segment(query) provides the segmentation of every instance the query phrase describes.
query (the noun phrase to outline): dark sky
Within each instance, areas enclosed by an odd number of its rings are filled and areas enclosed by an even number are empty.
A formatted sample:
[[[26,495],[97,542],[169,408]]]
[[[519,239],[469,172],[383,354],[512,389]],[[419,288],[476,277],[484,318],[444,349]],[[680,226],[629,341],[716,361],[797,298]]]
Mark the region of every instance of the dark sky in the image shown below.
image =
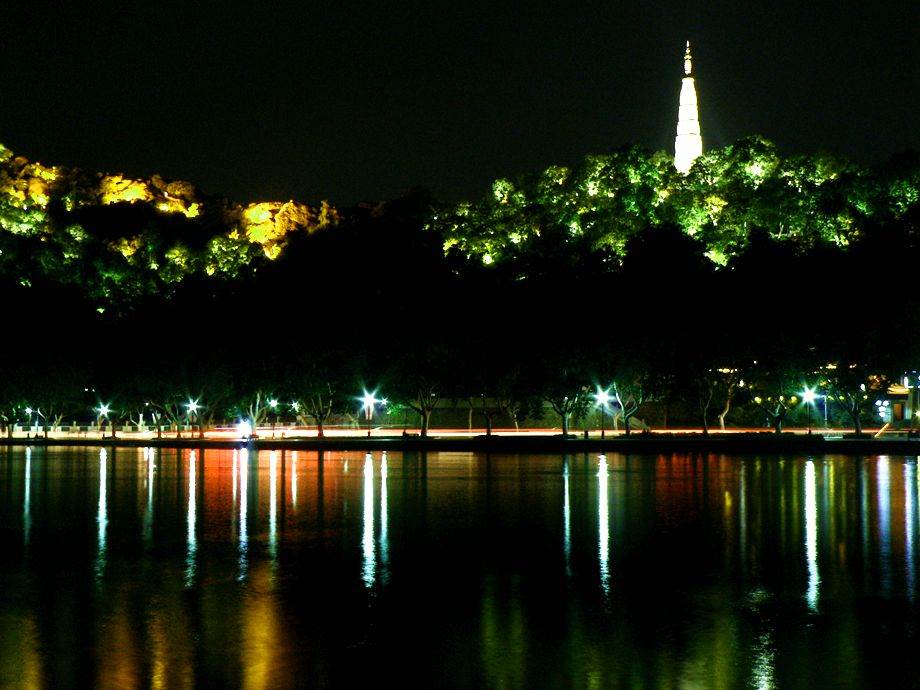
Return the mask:
[[[492,179],[569,162],[630,143],[672,150],[685,39],[693,41],[705,147],[720,146],[748,133],[763,133],[787,152],[838,152],[869,164],[899,150],[920,147],[920,4],[915,0],[889,3],[745,2],[582,2],[572,6],[535,0],[520,2],[303,2],[286,8],[270,3],[195,2],[91,4],[14,1],[0,15],[0,142],[34,160],[144,176],[157,172],[239,200],[327,198],[339,205],[395,196],[414,186],[425,186],[449,200],[483,194]]]

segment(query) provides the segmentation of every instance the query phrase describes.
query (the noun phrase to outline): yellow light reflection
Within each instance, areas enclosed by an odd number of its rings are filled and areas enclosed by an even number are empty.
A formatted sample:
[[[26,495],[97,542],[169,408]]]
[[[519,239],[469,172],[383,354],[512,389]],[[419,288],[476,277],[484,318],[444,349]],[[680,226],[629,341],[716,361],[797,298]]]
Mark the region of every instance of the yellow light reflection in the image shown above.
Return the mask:
[[[608,494],[608,469],[606,455],[599,455],[598,478],[598,514],[599,544],[598,548],[601,586],[605,594],[609,594],[609,517]]]
[[[806,596],[809,609],[813,612],[817,612],[820,580],[819,576],[817,558],[817,515],[816,492],[816,479],[814,463],[812,460],[807,460],[805,470],[805,509],[806,539],[805,543],[808,577],[808,585]]]
[[[373,533],[374,529],[374,500],[373,467],[371,453],[365,454],[363,497],[363,532],[362,541],[363,559],[362,578],[367,588],[372,588],[375,580],[375,559]]]
[[[739,531],[739,542],[742,570],[745,574],[747,571],[747,559],[748,555],[747,542],[747,512],[746,489],[746,477],[747,463],[742,460],[740,468],[739,505],[738,517]]]

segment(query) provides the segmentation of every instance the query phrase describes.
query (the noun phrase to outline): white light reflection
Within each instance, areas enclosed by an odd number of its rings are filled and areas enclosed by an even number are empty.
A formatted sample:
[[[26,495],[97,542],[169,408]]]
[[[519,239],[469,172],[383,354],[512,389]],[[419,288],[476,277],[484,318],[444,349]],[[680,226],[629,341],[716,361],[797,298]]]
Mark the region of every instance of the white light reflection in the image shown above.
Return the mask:
[[[237,499],[238,466],[238,452],[235,448],[232,452],[232,499],[235,506]]]
[[[296,510],[297,504],[297,452],[296,450],[292,452],[291,481],[291,491],[292,505]]]
[[[269,526],[268,541],[269,553],[274,566],[277,554],[277,455],[276,451],[270,451],[269,456]]]
[[[881,590],[886,594],[890,593],[891,575],[890,571],[891,539],[890,529],[891,525],[890,506],[890,476],[889,457],[880,455],[877,464],[878,521],[880,538],[879,543],[881,566]]]
[[[154,448],[144,448],[144,457],[147,465],[146,470],[146,486],[147,496],[143,527],[145,541],[149,543],[152,537],[153,503],[153,491],[155,466],[154,453]]]
[[[381,565],[385,572],[388,562],[388,502],[387,485],[388,467],[387,454],[385,450],[382,455],[380,469],[381,474],[380,487],[381,494],[380,499],[380,525],[379,544]]]
[[[915,593],[914,533],[917,516],[916,477],[916,466],[914,462],[906,461],[904,465],[905,509],[905,551],[906,573],[906,586],[908,600],[913,601]]]
[[[196,524],[196,453],[193,449],[189,456],[188,487],[187,528],[187,544],[185,586],[190,588],[193,583],[195,574],[197,546],[195,529]]]
[[[95,574],[97,580],[101,578],[105,567],[106,555],[107,509],[107,469],[106,465],[107,459],[107,454],[105,449],[101,449],[99,456],[99,492],[97,518],[97,556],[95,566]]]
[[[375,559],[373,535],[374,529],[374,500],[373,467],[371,453],[365,454],[363,497],[363,534],[362,539],[363,559],[362,578],[367,588],[373,588],[375,577]]]
[[[608,494],[608,471],[606,455],[599,455],[598,478],[598,516],[599,544],[598,548],[600,569],[600,578],[601,586],[605,594],[609,594],[609,517]]]
[[[571,514],[570,501],[569,478],[569,461],[565,456],[563,470],[564,497],[563,508],[563,545],[565,560],[566,571],[567,575],[571,575],[571,565],[570,561],[571,553]]]
[[[807,460],[805,470],[805,496],[806,554],[808,577],[808,586],[806,594],[806,599],[809,609],[813,612],[817,612],[820,579],[818,570],[817,555],[817,515],[816,492],[816,477],[814,464],[813,460]]]
[[[240,506],[239,511],[239,569],[238,580],[242,581],[246,578],[248,570],[248,542],[247,519],[248,467],[248,449],[240,449],[239,454],[239,461],[238,465]]]
[[[30,446],[26,448],[24,479],[23,521],[23,532],[25,545],[28,545],[30,541],[31,525],[30,495],[31,493],[31,460],[32,450]]]
[[[765,631],[758,637],[753,649],[753,662],[751,672],[752,676],[750,686],[759,690],[769,690],[775,687],[775,655],[772,637],[769,631]]]

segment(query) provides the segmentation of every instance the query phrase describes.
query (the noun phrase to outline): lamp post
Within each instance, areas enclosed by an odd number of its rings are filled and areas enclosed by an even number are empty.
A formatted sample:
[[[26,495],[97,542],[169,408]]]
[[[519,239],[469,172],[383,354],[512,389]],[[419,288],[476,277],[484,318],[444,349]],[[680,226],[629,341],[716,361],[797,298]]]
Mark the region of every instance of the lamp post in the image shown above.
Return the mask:
[[[187,409],[187,417],[191,426],[194,427],[194,422],[195,416],[199,409],[199,405],[197,400],[190,399],[186,405]],[[199,423],[199,431],[203,434],[203,430],[201,429]],[[193,429],[191,433],[194,433]]]
[[[362,407],[367,424],[367,436],[371,437],[371,422],[375,406],[382,401],[376,398],[376,392],[368,393],[365,389],[361,398]]]
[[[108,422],[108,415],[110,411],[110,407],[102,402],[97,410],[99,417],[103,418]],[[112,432],[112,436],[114,439],[115,435],[114,423],[113,421]],[[104,436],[104,432],[100,429],[101,436]]]
[[[805,390],[802,394],[802,398],[807,408],[808,430],[809,436],[812,432],[812,428],[811,407],[814,403],[816,397],[815,390],[806,386]]]
[[[605,390],[598,389],[594,396],[596,406],[600,409],[601,421],[601,439],[605,439],[605,419],[606,409],[610,399],[609,393]]]
[[[269,407],[271,408],[272,414],[272,438],[276,437],[275,436],[275,428],[277,421],[278,416],[277,412],[278,404],[279,404],[277,398],[271,398],[268,402]]]

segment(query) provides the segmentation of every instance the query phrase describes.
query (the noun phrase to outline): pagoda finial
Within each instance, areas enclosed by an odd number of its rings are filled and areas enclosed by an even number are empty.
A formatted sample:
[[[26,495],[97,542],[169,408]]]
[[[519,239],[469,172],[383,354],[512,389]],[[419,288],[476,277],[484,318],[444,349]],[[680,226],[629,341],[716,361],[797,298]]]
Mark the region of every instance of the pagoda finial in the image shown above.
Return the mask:
[[[684,65],[685,75],[689,76],[692,72],[692,65],[690,45],[689,39],[686,44],[686,49],[684,59]]]

